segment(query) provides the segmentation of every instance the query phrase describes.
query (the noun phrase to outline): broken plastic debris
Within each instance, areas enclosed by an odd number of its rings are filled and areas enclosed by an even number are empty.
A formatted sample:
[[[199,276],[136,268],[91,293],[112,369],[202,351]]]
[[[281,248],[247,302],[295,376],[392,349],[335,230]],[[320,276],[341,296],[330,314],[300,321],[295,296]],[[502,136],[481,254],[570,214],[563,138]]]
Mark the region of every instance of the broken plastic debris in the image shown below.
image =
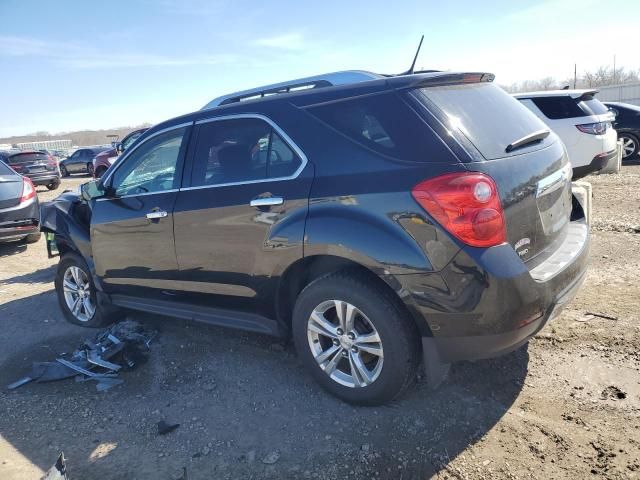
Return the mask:
[[[114,325],[98,334],[93,341],[88,340],[67,358],[59,358],[52,362],[34,362],[30,374],[10,384],[7,388],[12,390],[33,381],[40,383],[75,377],[77,381],[93,380],[97,382],[96,387],[98,391],[105,391],[124,382],[116,377],[119,371],[124,368],[132,368],[145,361],[151,339],[155,336],[157,332],[147,332],[137,321],[125,320]]]
[[[169,433],[176,429],[181,425],[179,424],[169,424],[163,420],[162,420],[157,424],[158,430],[158,434],[160,435],[164,435]]]
[[[61,452],[56,462],[45,474],[40,480],[70,480],[67,474],[66,461],[64,455],[65,454]]]

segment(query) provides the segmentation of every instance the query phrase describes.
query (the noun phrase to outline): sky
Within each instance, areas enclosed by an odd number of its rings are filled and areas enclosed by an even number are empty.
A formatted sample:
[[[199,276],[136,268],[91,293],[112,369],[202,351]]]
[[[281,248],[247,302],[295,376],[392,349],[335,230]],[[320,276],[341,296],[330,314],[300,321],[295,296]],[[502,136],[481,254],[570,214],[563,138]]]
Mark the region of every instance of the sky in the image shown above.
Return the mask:
[[[263,0],[116,0],[98,2],[82,0],[0,0],[0,137],[43,131],[58,132],[156,123],[198,109],[217,96],[251,87],[334,71],[360,69],[383,73],[399,73],[409,67],[421,34],[426,36],[416,67],[432,69],[494,72],[499,84],[552,76],[561,79],[572,77],[575,62],[579,72],[612,63],[632,69],[640,68],[639,32],[640,0],[526,0],[386,1],[325,0],[320,2]]]

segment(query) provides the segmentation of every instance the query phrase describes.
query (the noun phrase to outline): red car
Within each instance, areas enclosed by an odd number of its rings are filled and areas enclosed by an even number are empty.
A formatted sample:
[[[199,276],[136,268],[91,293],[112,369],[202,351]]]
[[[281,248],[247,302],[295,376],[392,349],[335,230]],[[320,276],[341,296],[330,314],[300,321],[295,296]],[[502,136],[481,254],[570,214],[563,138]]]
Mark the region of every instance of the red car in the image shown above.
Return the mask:
[[[130,133],[114,148],[106,150],[95,157],[93,167],[93,172],[94,178],[100,178],[117,158],[122,153],[140,137],[148,128],[144,128],[142,129],[136,130]]]

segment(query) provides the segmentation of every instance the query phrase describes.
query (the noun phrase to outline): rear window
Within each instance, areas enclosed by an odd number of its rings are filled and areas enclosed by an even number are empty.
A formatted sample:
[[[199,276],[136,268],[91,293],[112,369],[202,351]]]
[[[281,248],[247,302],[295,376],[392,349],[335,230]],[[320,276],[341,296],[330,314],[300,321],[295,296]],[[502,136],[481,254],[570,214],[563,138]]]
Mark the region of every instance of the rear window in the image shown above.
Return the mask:
[[[49,160],[47,154],[39,153],[30,153],[18,154],[10,156],[7,163],[11,165],[22,163],[27,163],[45,161]]]
[[[558,96],[531,98],[531,100],[546,117],[550,119],[557,119],[574,118],[592,115],[600,115],[608,112],[607,107],[598,100],[592,97],[580,101],[568,96]]]
[[[608,108],[602,103],[598,100],[594,98],[589,99],[581,101],[579,105],[586,115],[599,115],[604,114],[608,112]]]
[[[525,136],[549,128],[523,105],[499,87],[491,83],[477,83],[475,84],[453,85],[423,88],[418,90],[418,96],[430,110],[436,107],[449,121],[449,126],[466,136],[486,159],[492,159],[521,154],[523,150],[516,150],[509,154],[505,152],[508,145]],[[529,150],[542,148],[545,143],[540,143],[528,148]]]
[[[395,94],[381,94],[372,96],[357,98],[309,108],[309,112],[339,132],[360,144],[381,154],[403,160],[421,162],[437,161],[434,156],[433,136],[416,113]]]

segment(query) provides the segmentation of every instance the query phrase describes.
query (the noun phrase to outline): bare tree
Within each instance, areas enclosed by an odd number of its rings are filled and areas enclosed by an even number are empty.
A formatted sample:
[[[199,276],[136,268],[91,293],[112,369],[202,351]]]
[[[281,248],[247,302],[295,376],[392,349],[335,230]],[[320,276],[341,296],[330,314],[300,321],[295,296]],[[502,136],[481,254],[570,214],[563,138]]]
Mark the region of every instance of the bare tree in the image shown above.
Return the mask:
[[[640,82],[640,70],[628,70],[623,67],[616,68],[614,73],[613,68],[606,66],[602,66],[594,71],[586,71],[576,80],[576,88],[591,88],[635,82]],[[561,89],[567,86],[573,87],[573,78],[566,79],[559,81],[551,77],[546,77],[536,80],[526,80],[519,82],[515,82],[502,88],[511,93],[523,92],[541,90]]]

